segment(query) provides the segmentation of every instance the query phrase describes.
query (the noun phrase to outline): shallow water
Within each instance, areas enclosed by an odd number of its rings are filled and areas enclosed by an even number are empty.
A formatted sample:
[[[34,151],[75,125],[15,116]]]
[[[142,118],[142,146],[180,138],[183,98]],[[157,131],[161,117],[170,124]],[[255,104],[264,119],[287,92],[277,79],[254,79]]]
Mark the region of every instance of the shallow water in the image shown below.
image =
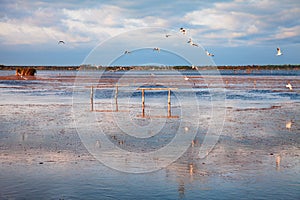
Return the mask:
[[[189,84],[178,80],[182,75],[173,76],[173,72],[154,72],[156,77],[167,77],[169,83],[175,83],[185,98],[176,97],[176,91],[171,92],[172,114],[181,116],[179,119],[150,118],[142,119],[137,117],[141,112],[141,93],[135,90],[135,86],[127,86],[119,88],[118,105],[120,110],[130,110],[124,113],[106,112],[90,112],[90,88],[76,90],[77,86],[71,81],[60,81],[58,76],[73,77],[75,72],[56,72],[46,71],[37,74],[44,80],[0,80],[0,108],[1,112],[0,135],[1,164],[0,169],[0,199],[201,199],[299,199],[300,195],[300,119],[300,77],[298,73],[268,71],[247,75],[230,72],[223,72],[225,102],[220,99],[219,92],[213,93],[210,75],[217,75],[212,72],[202,76],[207,76],[207,81],[203,82],[200,75],[192,71],[182,73],[190,77]],[[180,158],[163,168],[149,173],[135,174],[116,171],[104,165],[92,156],[88,146],[83,143],[83,136],[79,135],[80,124],[74,125],[74,115],[83,117],[90,114],[103,125],[108,137],[115,146],[130,152],[151,152],[169,143],[180,129],[178,124],[182,117],[182,108],[188,109],[191,115],[188,125],[189,130],[197,130],[194,141]],[[215,109],[226,107],[225,122],[217,143],[207,157],[200,159],[197,154],[209,129],[212,116],[211,105],[215,102]],[[167,91],[148,91],[146,95],[146,114],[153,116],[167,115]],[[114,109],[115,88],[95,89],[95,109],[102,110]],[[124,133],[134,134],[133,125],[146,127],[156,123],[158,129],[150,129],[157,134],[150,137],[140,138],[135,135],[124,135]],[[83,112],[74,114],[74,103],[78,97]],[[196,96],[200,114],[193,113],[194,99]],[[287,80],[291,80],[294,88],[293,92],[284,87]],[[135,72],[129,76],[148,76],[151,72]],[[140,160],[135,167],[137,171],[143,168],[146,162]],[[128,118],[132,118],[132,126],[121,122]],[[122,73],[108,73],[114,78]],[[89,86],[93,81],[85,80],[84,85]],[[99,126],[89,127],[91,131],[98,130]],[[119,156],[111,153],[112,161]],[[113,119],[110,128],[107,121]],[[118,144],[119,140],[124,140],[125,144]],[[195,122],[194,117],[200,117]],[[252,79],[256,80],[255,86]]]

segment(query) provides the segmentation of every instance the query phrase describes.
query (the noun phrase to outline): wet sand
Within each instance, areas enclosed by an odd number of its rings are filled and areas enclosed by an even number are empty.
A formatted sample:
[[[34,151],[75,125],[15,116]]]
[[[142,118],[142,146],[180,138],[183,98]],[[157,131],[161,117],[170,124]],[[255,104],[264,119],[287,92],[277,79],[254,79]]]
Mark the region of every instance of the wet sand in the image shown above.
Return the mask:
[[[300,183],[300,106],[299,91],[300,77],[264,76],[249,77],[241,76],[223,76],[224,86],[227,94],[226,105],[226,116],[223,130],[215,147],[204,159],[199,159],[195,153],[200,146],[203,136],[199,133],[186,152],[176,161],[164,169],[155,172],[138,175],[128,174],[115,171],[104,166],[88,152],[77,133],[72,111],[72,88],[74,77],[66,77],[37,77],[34,83],[22,85],[4,82],[12,78],[1,78],[1,93],[2,99],[0,103],[1,116],[0,147],[1,176],[0,193],[1,199],[43,198],[50,199],[67,199],[80,198],[91,199],[101,197],[101,199],[126,199],[133,198],[154,199],[159,198],[168,199],[196,199],[200,198],[223,199],[241,198],[250,199],[256,198],[267,199],[297,199],[300,195],[299,187]],[[206,77],[205,81],[199,76],[190,76],[189,83],[199,89],[204,88],[209,84],[214,84],[214,76]],[[293,92],[284,87],[287,79],[292,80],[294,87]],[[112,78],[103,79],[103,84],[113,84],[117,81]],[[148,77],[136,78],[136,82],[142,82]],[[177,84],[175,79],[172,84]],[[202,128],[207,129],[204,124]]]

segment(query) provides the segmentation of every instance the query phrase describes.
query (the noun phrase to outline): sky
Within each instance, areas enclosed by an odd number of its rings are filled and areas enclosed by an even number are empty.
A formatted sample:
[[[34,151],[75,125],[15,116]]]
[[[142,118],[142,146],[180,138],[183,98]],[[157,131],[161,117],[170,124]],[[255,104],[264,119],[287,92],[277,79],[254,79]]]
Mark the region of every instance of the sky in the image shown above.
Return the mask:
[[[136,1],[122,0],[91,0],[83,1],[77,0],[63,1],[59,0],[45,1],[21,0],[0,0],[0,64],[11,65],[79,65],[85,63],[87,56],[100,45],[116,38],[120,35],[127,35],[142,28],[160,28],[170,32],[178,32],[182,26],[187,30],[186,38],[192,38],[202,49],[206,49],[215,55],[212,59],[216,65],[235,65],[300,64],[300,0],[224,0],[220,1],[194,0],[140,0]],[[276,47],[282,48],[283,56],[276,56]],[[124,43],[124,50],[127,44],[134,42],[134,38],[130,37]],[[58,40],[63,40],[66,44],[58,44]],[[144,35],[144,40],[147,41],[147,35]],[[164,64],[169,64],[167,59]]]

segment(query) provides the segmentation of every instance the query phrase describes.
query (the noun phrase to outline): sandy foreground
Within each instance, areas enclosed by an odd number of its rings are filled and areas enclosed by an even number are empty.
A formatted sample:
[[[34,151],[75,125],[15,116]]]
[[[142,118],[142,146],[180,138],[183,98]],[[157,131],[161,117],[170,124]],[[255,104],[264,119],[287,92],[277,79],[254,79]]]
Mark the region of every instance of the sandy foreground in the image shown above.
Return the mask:
[[[176,182],[176,197],[187,198],[190,192],[193,198],[199,197],[198,191],[215,191],[214,186],[202,184],[208,180],[215,180],[219,187],[227,187],[223,183],[234,183],[251,184],[255,181],[255,186],[261,184],[266,190],[275,188],[265,186],[265,179],[276,176],[275,180],[286,186],[287,191],[292,191],[290,198],[299,197],[300,161],[300,109],[299,89],[300,81],[299,77],[293,78],[294,90],[290,91],[285,87],[286,77],[258,76],[260,77],[226,76],[223,80],[229,98],[226,101],[226,115],[223,128],[217,143],[207,157],[200,160],[195,152],[200,148],[203,136],[200,132],[191,143],[189,148],[179,159],[162,170],[167,178],[162,181],[166,184],[170,182]],[[6,173],[15,173],[28,168],[36,169],[43,168],[50,170],[71,169],[75,166],[84,168],[92,166],[96,169],[102,165],[96,158],[91,155],[79,137],[74,120],[74,115],[72,107],[72,88],[74,77],[37,78],[33,84],[22,85],[11,83],[7,86],[7,81],[15,79],[11,77],[1,77],[0,126],[0,139],[1,185],[10,184],[14,179]],[[0,193],[0,197],[5,199],[22,197],[22,193],[26,193],[19,188],[16,192],[10,193],[12,189],[5,187]],[[204,87],[201,78],[189,76],[190,80],[200,90]],[[61,196],[68,200],[68,194],[58,190],[59,195],[50,197],[56,199]],[[252,91],[258,96],[242,97],[242,93]],[[103,84],[110,84],[115,83],[114,79],[103,79]],[[293,177],[290,182],[280,176]],[[267,198],[272,197],[271,191],[266,191]],[[274,93],[283,95],[276,97],[269,97]],[[115,143],[123,149],[125,144]],[[203,123],[203,133],[208,127]],[[116,197],[108,190],[106,194]],[[284,192],[279,192],[280,197],[285,196]],[[269,98],[263,99],[265,94]],[[183,187],[188,184],[190,188]],[[208,80],[213,82],[213,77]],[[131,140],[127,144],[133,144]],[[19,80],[24,82],[29,80]],[[108,170],[112,174],[116,173]],[[147,179],[147,174],[143,175]],[[82,194],[78,194],[79,199]],[[122,179],[123,175],[119,175]]]

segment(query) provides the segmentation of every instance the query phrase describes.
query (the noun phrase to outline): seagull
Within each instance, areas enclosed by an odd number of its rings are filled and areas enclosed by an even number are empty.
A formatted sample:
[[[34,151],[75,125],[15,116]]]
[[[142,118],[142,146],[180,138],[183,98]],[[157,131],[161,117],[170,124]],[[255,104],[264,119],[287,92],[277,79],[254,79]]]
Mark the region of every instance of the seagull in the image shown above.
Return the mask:
[[[184,34],[185,36],[186,32],[186,29],[182,28],[180,28],[180,32]]]
[[[192,64],[192,69],[198,70],[198,67],[193,65]]]
[[[165,37],[167,38],[171,36],[170,34],[166,34]]]
[[[188,42],[186,42],[193,46],[198,47],[198,44],[194,43],[191,38],[190,38]]]
[[[184,80],[186,80],[186,81],[190,79],[186,76],[184,76]]]
[[[61,40],[57,43],[60,44],[64,44],[66,43],[62,40]]]
[[[288,90],[292,90],[292,86],[289,81],[287,85],[285,86],[290,89]]]
[[[277,47],[277,52],[276,56],[280,56],[283,55],[283,54],[280,49],[281,48]]]
[[[214,54],[209,53],[206,49],[205,51],[207,55],[208,56],[212,56],[213,58]]]
[[[160,49],[161,48],[156,48],[158,47],[154,48],[153,47],[153,51],[158,51],[159,53]]]
[[[286,129],[290,130],[292,126],[292,121],[288,121],[287,123],[286,121]]]
[[[124,54],[128,54],[132,52],[126,50],[124,53]]]

